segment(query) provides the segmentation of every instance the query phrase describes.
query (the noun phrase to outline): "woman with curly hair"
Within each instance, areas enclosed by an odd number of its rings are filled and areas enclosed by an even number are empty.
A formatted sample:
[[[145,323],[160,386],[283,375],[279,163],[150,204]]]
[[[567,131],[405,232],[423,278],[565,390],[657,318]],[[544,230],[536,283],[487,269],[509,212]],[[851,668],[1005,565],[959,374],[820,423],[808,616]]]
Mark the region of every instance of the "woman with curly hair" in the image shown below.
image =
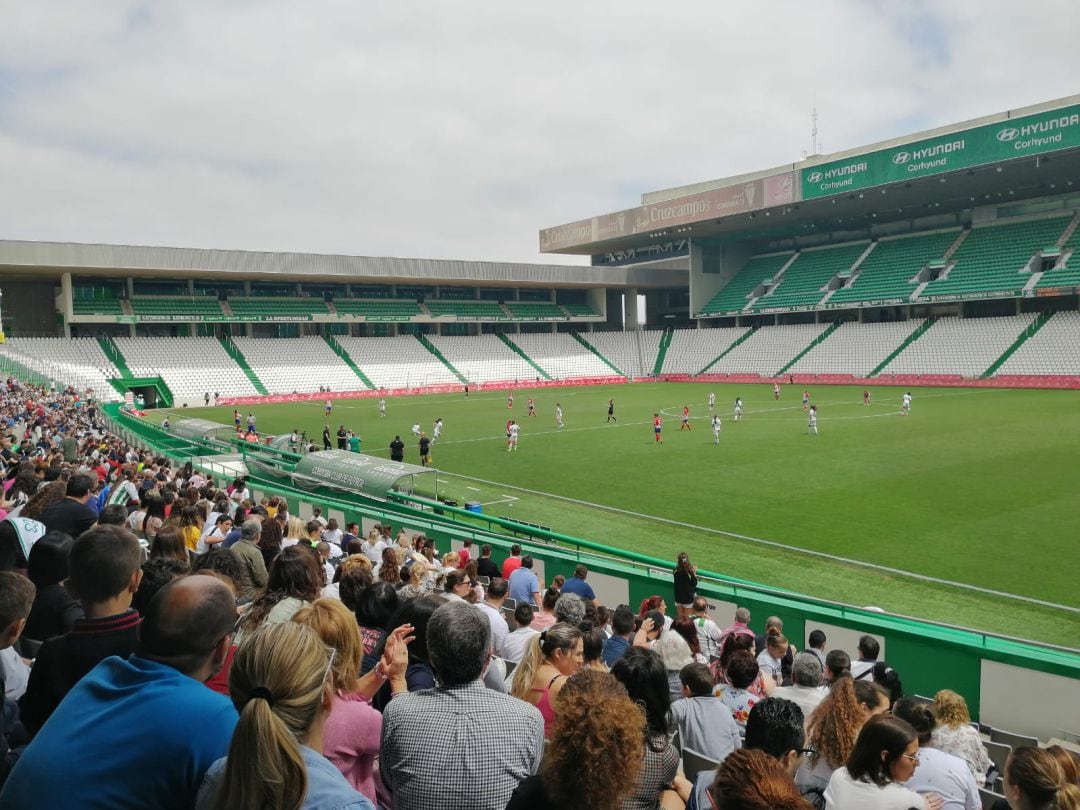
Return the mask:
[[[273,562],[270,568],[266,590],[258,596],[241,619],[234,637],[234,646],[238,647],[246,637],[263,624],[275,624],[290,621],[295,613],[303,606],[312,602],[319,597],[321,588],[320,567],[315,554],[308,548],[294,546],[283,550]]]
[[[282,550],[283,532],[282,524],[278,520],[270,519],[262,521],[260,534],[257,545],[262,555],[267,572],[273,561]]]
[[[717,770],[715,780],[709,791],[715,807],[719,810],[812,810],[813,806],[802,796],[778,760],[761,750],[740,749],[731,753]]]
[[[40,521],[42,515],[46,508],[66,498],[66,484],[62,481],[55,481],[37,490],[19,513],[19,517]]]
[[[517,787],[506,810],[543,810],[555,806],[571,810],[618,810],[634,786],[643,762],[645,717],[643,711],[628,695],[625,687],[609,674],[585,669],[570,678],[561,692],[558,715],[553,726],[549,747],[538,774],[528,778]]]
[[[982,786],[990,766],[988,754],[977,730],[972,727],[967,705],[963,697],[952,690],[941,690],[936,694],[931,708],[937,724],[931,734],[931,743],[935,748],[958,757],[965,761],[975,778],[977,785]]]
[[[388,547],[383,550],[381,562],[377,574],[378,581],[385,582],[395,587],[399,587],[401,583],[400,568],[401,570],[401,561],[398,555],[399,553],[397,547]]]
[[[815,752],[808,761],[801,765],[795,780],[803,794],[818,806],[834,772],[845,764],[853,749],[860,730],[869,718],[887,712],[889,705],[888,695],[873,683],[858,681],[846,676],[836,681],[827,695],[807,720],[807,741]]]

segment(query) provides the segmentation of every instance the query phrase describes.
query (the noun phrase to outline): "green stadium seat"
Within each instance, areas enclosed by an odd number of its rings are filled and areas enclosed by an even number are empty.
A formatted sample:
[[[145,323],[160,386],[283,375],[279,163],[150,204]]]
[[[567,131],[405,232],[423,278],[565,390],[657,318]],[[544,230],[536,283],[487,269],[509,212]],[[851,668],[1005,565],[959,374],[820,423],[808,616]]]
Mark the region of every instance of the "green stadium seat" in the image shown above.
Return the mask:
[[[927,234],[920,234],[893,239],[881,240],[860,265],[859,272],[849,286],[837,290],[829,299],[828,304],[860,303],[901,299],[907,301],[919,284],[911,280],[926,264],[942,257],[961,231],[955,229]]]
[[[229,304],[233,313],[238,316],[306,315],[329,315],[324,301],[320,298],[309,298],[234,297],[229,299]]]
[[[586,304],[562,304],[562,306],[571,316],[586,317],[595,317],[600,314]]]
[[[712,299],[704,307],[701,314],[707,315],[740,312],[750,301],[750,296],[760,283],[773,277],[791,258],[792,252],[779,254],[752,257]]]
[[[452,316],[505,320],[511,319],[497,302],[487,301],[449,301],[434,299],[430,299],[424,302],[433,317]]]
[[[421,314],[420,306],[413,300],[391,300],[387,299],[373,300],[339,298],[334,300],[334,307],[339,314],[369,317],[374,318],[411,318]]]
[[[135,296],[130,299],[132,310],[136,315],[155,316],[167,315],[214,316],[220,317],[224,314],[216,297],[207,296],[165,297]]]
[[[526,320],[565,319],[566,316],[558,305],[548,302],[508,302],[507,306],[516,320]]]
[[[113,298],[73,298],[73,315],[118,315],[123,314],[122,304],[119,299]]]
[[[752,307],[752,311],[770,310],[779,308],[814,307],[827,293],[821,289],[838,273],[848,271],[867,247],[867,241],[827,248],[803,251],[787,269],[771,294],[756,299]]]

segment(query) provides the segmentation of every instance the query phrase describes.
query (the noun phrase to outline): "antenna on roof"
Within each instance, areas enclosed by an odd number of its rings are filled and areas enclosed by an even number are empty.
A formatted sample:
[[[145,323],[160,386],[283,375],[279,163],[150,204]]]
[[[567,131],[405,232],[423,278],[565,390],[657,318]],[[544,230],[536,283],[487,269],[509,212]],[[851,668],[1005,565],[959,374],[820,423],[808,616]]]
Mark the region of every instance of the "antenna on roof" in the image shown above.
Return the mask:
[[[821,152],[822,146],[818,138],[818,115],[816,107],[816,93],[812,103],[811,122],[812,126],[811,131],[811,145],[810,152],[803,150],[803,159],[813,156],[818,156]]]

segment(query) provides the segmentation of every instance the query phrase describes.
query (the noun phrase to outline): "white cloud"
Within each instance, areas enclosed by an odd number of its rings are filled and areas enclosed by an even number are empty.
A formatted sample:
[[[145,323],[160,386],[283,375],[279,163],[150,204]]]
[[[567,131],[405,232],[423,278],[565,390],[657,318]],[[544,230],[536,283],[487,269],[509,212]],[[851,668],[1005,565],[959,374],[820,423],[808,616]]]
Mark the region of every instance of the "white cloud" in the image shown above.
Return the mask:
[[[0,220],[5,238],[117,242],[548,262],[536,249],[539,228],[637,204],[638,193],[793,162],[809,144],[809,109],[816,96],[824,145],[829,151],[1069,94],[1080,69],[1071,34],[1080,28],[1080,6],[1037,0],[1026,4],[841,2],[732,4],[701,1],[662,5],[636,0],[544,4],[261,0],[231,3],[166,1],[151,3],[0,3]]]

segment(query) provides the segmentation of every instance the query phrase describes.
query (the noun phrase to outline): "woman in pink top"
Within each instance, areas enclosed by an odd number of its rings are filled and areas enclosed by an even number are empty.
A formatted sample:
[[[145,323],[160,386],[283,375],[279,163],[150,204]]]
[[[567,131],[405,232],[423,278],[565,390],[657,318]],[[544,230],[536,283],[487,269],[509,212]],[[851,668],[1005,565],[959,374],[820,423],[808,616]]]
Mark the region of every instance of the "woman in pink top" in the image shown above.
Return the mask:
[[[554,613],[554,607],[560,596],[560,592],[554,588],[548,588],[541,599],[541,604],[540,609],[535,612],[530,627],[538,632],[542,632],[555,624],[556,620]]]
[[[515,670],[512,683],[511,694],[536,706],[544,719],[545,737],[549,736],[555,716],[556,697],[568,678],[583,667],[583,645],[581,632],[573,626],[565,623],[557,623],[542,632],[529,644],[524,658]]]
[[[407,644],[411,639],[411,626],[403,625],[389,635],[383,656],[378,665],[361,678],[357,678],[363,654],[355,618],[339,599],[321,598],[294,614],[293,621],[311,627],[327,645],[336,651],[331,664],[331,677],[335,692],[331,711],[326,717],[323,730],[323,753],[341,772],[352,786],[378,806],[378,782],[376,764],[381,739],[381,715],[369,701],[386,681],[390,680],[392,695],[408,692],[404,675],[408,662]]]

